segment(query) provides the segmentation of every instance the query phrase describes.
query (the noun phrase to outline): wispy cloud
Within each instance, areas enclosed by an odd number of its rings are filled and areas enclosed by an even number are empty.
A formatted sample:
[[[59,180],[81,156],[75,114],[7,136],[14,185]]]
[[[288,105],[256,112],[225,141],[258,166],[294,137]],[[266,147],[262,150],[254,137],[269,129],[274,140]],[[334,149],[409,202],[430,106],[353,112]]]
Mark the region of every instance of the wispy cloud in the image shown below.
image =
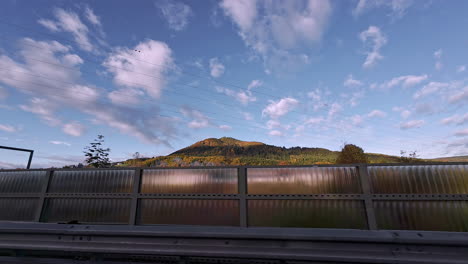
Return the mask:
[[[364,68],[369,68],[375,65],[378,61],[383,59],[384,57],[381,55],[380,50],[387,42],[386,36],[381,32],[380,28],[370,25],[368,29],[360,33],[359,37],[362,42],[368,46],[371,50],[366,52],[367,56],[363,65]]]
[[[348,87],[358,87],[363,85],[363,82],[359,80],[355,79],[354,78],[352,74],[349,74],[348,76],[343,83],[343,86]]]
[[[18,129],[13,126],[4,124],[0,124],[0,131],[2,131],[12,133],[17,131]]]
[[[56,145],[60,145],[71,146],[71,144],[67,142],[61,141],[53,140],[48,142],[51,144]]]
[[[173,0],[162,0],[160,1],[156,1],[155,4],[167,22],[169,27],[173,30],[177,31],[181,31],[187,27],[189,18],[194,15],[191,7],[181,2]]]
[[[211,58],[209,62],[210,72],[211,76],[215,78],[217,78],[223,75],[225,70],[225,66],[220,62],[218,58]]]
[[[404,122],[400,124],[400,128],[404,130],[414,128],[418,128],[424,125],[425,123],[425,121],[423,120],[409,120],[411,121]]]

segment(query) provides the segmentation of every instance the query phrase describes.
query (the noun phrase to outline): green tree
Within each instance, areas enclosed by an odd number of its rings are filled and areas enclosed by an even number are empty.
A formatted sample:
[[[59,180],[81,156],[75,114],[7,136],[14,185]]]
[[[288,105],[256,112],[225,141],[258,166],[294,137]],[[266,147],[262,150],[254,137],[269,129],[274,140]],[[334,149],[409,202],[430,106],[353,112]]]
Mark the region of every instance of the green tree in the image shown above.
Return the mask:
[[[346,144],[342,149],[337,158],[336,163],[339,164],[362,163],[368,163],[368,161],[367,157],[362,148],[352,144]]]
[[[111,166],[109,156],[110,149],[108,148],[103,148],[104,139],[104,135],[98,135],[94,142],[90,143],[90,146],[85,147],[84,153],[86,158],[85,160],[88,165],[97,168],[102,168]]]

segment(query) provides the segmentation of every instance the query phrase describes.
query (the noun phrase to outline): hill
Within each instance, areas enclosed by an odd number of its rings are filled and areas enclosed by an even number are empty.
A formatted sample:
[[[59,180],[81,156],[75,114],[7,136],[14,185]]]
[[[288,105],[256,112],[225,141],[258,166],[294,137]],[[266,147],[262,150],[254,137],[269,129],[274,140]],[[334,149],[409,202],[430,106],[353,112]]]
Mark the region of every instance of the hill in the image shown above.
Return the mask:
[[[468,156],[455,156],[453,157],[446,157],[431,159],[428,161],[439,162],[468,162]]]
[[[232,166],[247,165],[299,165],[322,164],[334,164],[339,152],[321,148],[292,147],[288,148],[269,145],[259,142],[255,142],[243,141],[227,137],[220,138],[209,138],[195,143],[187,147],[174,152],[166,156],[162,156],[135,160],[135,159],[128,160],[122,163],[121,166],[148,166],[155,167],[206,166],[224,166],[228,165]],[[380,154],[367,153],[370,163],[390,163],[399,162],[399,157]]]

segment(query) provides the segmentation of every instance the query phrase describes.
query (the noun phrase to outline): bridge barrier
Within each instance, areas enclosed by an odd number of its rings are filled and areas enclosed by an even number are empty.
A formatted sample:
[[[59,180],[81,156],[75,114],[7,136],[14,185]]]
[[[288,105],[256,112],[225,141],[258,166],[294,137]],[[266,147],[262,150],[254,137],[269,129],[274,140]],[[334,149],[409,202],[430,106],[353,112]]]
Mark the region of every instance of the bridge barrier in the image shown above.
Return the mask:
[[[0,221],[64,223],[140,225],[189,225],[255,227],[279,227],[402,230],[451,231],[468,232],[468,163],[425,163],[421,164],[370,164],[266,167],[202,167],[180,168],[126,168],[92,169],[0,170]]]

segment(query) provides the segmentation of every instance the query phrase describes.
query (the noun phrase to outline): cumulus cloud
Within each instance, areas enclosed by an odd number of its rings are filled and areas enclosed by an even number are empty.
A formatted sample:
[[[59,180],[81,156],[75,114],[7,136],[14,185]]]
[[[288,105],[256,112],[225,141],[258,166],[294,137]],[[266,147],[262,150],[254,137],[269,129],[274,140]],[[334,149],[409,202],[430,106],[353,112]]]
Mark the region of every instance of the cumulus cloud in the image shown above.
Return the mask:
[[[386,8],[390,10],[389,16],[390,16],[394,19],[400,18],[406,14],[408,8],[410,8],[414,1],[410,0],[359,0],[356,6],[352,11],[352,14],[357,17],[372,9],[379,8]]]
[[[28,102],[20,105],[20,109],[33,113],[52,126],[60,126],[64,130],[74,135],[80,134],[80,129],[64,125],[74,123],[60,118],[61,109],[74,110],[89,116],[93,123],[105,125],[121,132],[135,137],[147,143],[169,145],[168,140],[176,137],[179,133],[174,127],[175,119],[160,116],[158,107],[153,105],[148,107],[130,107],[105,101],[102,95],[107,95],[107,91],[87,84],[82,80],[79,65],[69,66],[73,69],[55,66],[54,64],[60,65],[74,55],[69,47],[55,41],[37,41],[27,38],[20,41],[19,53],[23,62],[18,62],[7,56],[0,54],[0,68],[7,68],[11,71],[0,71],[0,82],[14,88],[18,91],[31,97]],[[30,59],[38,57],[51,63],[46,64]],[[42,79],[41,76],[48,76]]]
[[[61,141],[53,140],[48,142],[51,144],[56,145],[60,145],[71,146],[71,144],[67,142]]]
[[[190,128],[197,129],[205,128],[211,126],[211,123],[208,117],[206,116],[201,112],[197,110],[191,108],[187,106],[183,106],[180,110],[181,113],[186,117],[190,119],[193,119],[186,125]]]
[[[68,134],[69,135],[77,137],[82,135],[85,131],[86,130],[85,126],[81,124],[78,122],[70,122],[72,123],[68,123],[64,124],[62,129],[64,133]]]
[[[250,102],[253,102],[257,100],[255,96],[253,96],[251,91],[249,90],[244,91],[240,90],[241,91],[236,91],[226,88],[220,86],[216,86],[216,88],[217,92],[226,94],[228,96],[232,97],[241,103],[241,104],[246,105]]]
[[[425,81],[428,79],[428,75],[424,74],[422,75],[406,75],[393,78],[391,80],[381,83],[383,84],[377,85],[377,84],[372,87],[375,89],[379,89],[384,90],[399,86],[406,88],[412,87]]]
[[[94,48],[90,40],[88,35],[89,31],[88,27],[84,24],[76,13],[71,11],[67,11],[58,7],[54,11],[54,15],[57,20],[39,19],[38,23],[50,30],[54,32],[67,32],[73,35],[75,41],[82,50],[88,51],[92,51]]]
[[[209,62],[210,72],[211,76],[217,78],[223,75],[225,70],[225,66],[220,62],[218,58],[211,58]]]
[[[468,124],[468,113],[463,114],[465,115],[460,115],[456,114],[452,116],[444,118],[440,121],[442,124],[449,125],[451,124],[460,125]]]
[[[331,118],[335,116],[335,115],[343,110],[343,108],[341,104],[335,102],[335,103],[332,104],[328,112],[328,117]]]
[[[189,19],[193,14],[192,9],[187,5],[181,2],[176,1],[172,0],[171,1],[167,0],[163,0],[155,2],[155,4],[167,22],[170,29],[177,31],[180,31],[186,28]]]
[[[411,111],[408,110],[402,107],[394,107],[393,106],[392,111],[397,112],[399,112],[402,118],[406,119],[411,115]]]
[[[445,88],[449,86],[449,84],[448,83],[434,82],[430,82],[424,86],[419,90],[414,93],[413,97],[414,99],[418,99],[434,93],[437,92],[443,88]]]
[[[268,116],[273,119],[276,119],[280,117],[285,115],[296,107],[299,103],[299,101],[295,99],[290,97],[286,97],[281,99],[277,101],[270,101],[270,103],[264,108],[262,112],[262,116]]]
[[[224,131],[228,131],[232,130],[232,127],[228,125],[220,125],[219,128]]]
[[[425,123],[425,121],[423,120],[409,120],[411,121],[404,122],[400,124],[400,128],[404,130],[414,128],[418,128],[424,125]]]
[[[269,132],[269,135],[274,136],[282,136],[284,135],[283,132],[282,132],[278,130],[273,130]]]
[[[360,40],[370,48],[370,51],[366,52],[367,56],[365,61],[363,64],[363,68],[369,68],[375,65],[378,61],[383,59],[383,57],[380,53],[380,49],[387,43],[387,39],[385,35],[381,31],[378,27],[374,26],[370,26],[366,31],[361,32],[359,36]]]
[[[242,114],[245,120],[250,121],[254,119],[251,113],[245,112],[242,113]]]
[[[454,93],[450,95],[448,101],[451,103],[459,103],[463,102],[468,101],[468,86],[465,87],[459,90],[454,91]]]
[[[247,89],[250,90],[254,88],[255,88],[259,87],[263,85],[263,82],[259,80],[252,80],[250,84],[248,85]]]
[[[468,128],[461,130],[455,132],[454,135],[458,137],[463,137],[468,136]]]
[[[379,118],[383,118],[387,116],[388,115],[384,112],[380,110],[375,109],[366,115],[370,118],[378,117]]]
[[[172,51],[166,43],[153,40],[147,40],[140,43],[133,48],[118,48],[105,59],[103,66],[114,75],[114,83],[122,87],[140,89],[153,98],[159,98],[166,82],[166,76],[170,69],[174,67],[172,55]],[[141,52],[135,52],[136,49]]]
[[[443,66],[442,61],[441,63],[442,53],[443,53],[442,49],[438,49],[440,50],[435,51],[433,55],[436,61],[435,64],[435,69],[437,70],[441,70]]]
[[[108,94],[108,98],[115,104],[126,106],[130,106],[137,105],[140,101],[140,97],[144,95],[144,93],[140,90],[129,88],[125,88],[113,91]]]
[[[296,48],[299,46],[308,46],[320,40],[323,34],[333,7],[328,0],[290,1],[266,1],[244,0],[223,0],[220,4],[220,6],[226,16],[230,18],[234,24],[238,27],[238,32],[247,47],[251,49],[256,55],[263,60],[267,72],[278,69],[281,65],[283,70],[291,65],[309,63],[308,55],[298,52]]]
[[[362,124],[364,122],[364,118],[360,115],[355,115],[350,118],[353,125],[358,126]]]
[[[362,82],[356,79],[354,79],[352,74],[349,74],[345,81],[343,82],[343,86],[348,87],[355,87],[362,86],[363,84]]]
[[[0,131],[2,131],[12,133],[17,131],[17,128],[13,126],[4,124],[0,124]]]
[[[460,73],[465,71],[466,70],[466,66],[465,65],[461,65],[457,67],[457,73]]]

